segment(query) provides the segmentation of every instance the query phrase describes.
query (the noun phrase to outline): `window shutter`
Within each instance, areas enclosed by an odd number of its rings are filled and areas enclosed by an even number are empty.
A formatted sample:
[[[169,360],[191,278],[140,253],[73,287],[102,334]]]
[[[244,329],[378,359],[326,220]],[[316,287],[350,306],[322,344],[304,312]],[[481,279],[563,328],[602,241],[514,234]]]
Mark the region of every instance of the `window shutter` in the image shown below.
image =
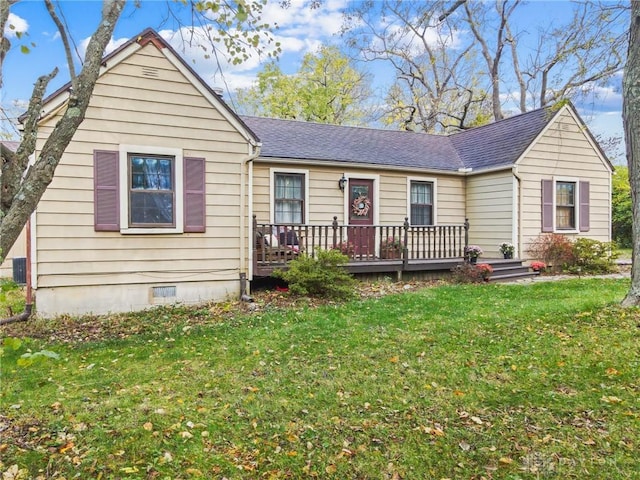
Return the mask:
[[[579,231],[584,232],[589,231],[590,227],[590,191],[589,186],[590,186],[588,181],[579,181]]]
[[[553,205],[553,180],[542,180],[542,219],[541,232],[553,232],[554,219],[553,218],[554,214]]]
[[[184,232],[199,233],[205,232],[205,158],[190,158],[184,157]]]
[[[120,231],[119,204],[119,151],[110,151],[94,150],[94,227],[95,231]]]

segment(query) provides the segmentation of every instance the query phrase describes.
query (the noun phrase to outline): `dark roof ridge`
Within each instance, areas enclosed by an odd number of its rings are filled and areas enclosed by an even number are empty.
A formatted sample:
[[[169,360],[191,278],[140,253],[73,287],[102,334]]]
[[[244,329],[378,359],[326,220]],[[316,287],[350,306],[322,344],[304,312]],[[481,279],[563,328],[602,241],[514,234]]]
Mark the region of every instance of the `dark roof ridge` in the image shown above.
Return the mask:
[[[286,119],[256,115],[248,115],[240,114],[240,118],[256,119],[259,120],[261,119],[271,121],[291,122],[293,123],[317,126],[322,127],[333,127],[342,129],[345,128],[358,129],[371,131],[401,133],[425,135],[432,137],[445,138],[449,136],[444,134],[434,134],[420,131],[418,132],[407,130],[399,130],[387,128],[383,128],[365,125],[349,125],[326,123],[315,121],[311,121],[300,119]]]

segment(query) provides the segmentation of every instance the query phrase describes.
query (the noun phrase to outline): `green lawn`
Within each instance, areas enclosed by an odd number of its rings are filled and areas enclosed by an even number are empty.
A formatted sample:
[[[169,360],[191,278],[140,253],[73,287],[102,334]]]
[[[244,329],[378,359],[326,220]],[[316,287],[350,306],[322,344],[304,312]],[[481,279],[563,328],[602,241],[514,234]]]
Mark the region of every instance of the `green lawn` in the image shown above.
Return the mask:
[[[640,478],[640,362],[639,341],[640,309],[622,310],[616,306],[628,289],[628,280],[577,279],[565,281],[507,285],[492,284],[432,287],[417,292],[315,308],[261,309],[255,314],[219,317],[204,309],[175,308],[117,319],[131,331],[141,331],[104,340],[55,343],[29,339],[17,352],[6,348],[2,363],[0,430],[0,472],[19,472],[25,478],[217,478],[240,479],[316,478],[355,479],[623,479]],[[62,357],[24,368],[16,365],[25,348],[54,350]]]

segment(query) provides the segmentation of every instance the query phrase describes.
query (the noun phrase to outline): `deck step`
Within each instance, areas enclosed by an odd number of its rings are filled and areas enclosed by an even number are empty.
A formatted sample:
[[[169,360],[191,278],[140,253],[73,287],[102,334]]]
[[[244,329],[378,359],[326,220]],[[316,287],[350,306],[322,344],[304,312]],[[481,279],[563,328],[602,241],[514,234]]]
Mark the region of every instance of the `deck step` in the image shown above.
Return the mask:
[[[481,263],[489,263],[493,267],[493,272],[488,282],[499,283],[497,282],[504,283],[520,280],[533,278],[539,275],[539,272],[533,271],[527,266],[523,264],[522,260],[518,259],[509,259],[507,260],[497,259],[495,260],[488,260]]]

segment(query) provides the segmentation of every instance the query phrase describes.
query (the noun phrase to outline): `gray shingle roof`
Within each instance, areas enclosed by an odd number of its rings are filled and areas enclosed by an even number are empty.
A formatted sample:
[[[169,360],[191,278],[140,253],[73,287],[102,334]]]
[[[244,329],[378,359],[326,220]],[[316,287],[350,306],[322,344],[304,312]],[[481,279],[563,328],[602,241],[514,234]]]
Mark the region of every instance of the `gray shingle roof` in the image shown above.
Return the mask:
[[[240,117],[262,141],[261,157],[356,163],[360,164],[455,171],[463,166],[448,137],[409,132],[356,127],[351,127],[286,120],[244,116]]]
[[[338,162],[447,171],[456,171],[463,167],[477,170],[513,164],[553,117],[553,113],[546,109],[538,109],[491,124],[448,136],[368,128],[341,126],[268,118],[240,116],[246,124],[262,141],[261,157]]]
[[[478,170],[512,164],[517,161],[527,148],[551,120],[555,114],[552,110],[543,108],[510,117],[494,123],[457,133],[449,137],[465,166],[474,170]]]

